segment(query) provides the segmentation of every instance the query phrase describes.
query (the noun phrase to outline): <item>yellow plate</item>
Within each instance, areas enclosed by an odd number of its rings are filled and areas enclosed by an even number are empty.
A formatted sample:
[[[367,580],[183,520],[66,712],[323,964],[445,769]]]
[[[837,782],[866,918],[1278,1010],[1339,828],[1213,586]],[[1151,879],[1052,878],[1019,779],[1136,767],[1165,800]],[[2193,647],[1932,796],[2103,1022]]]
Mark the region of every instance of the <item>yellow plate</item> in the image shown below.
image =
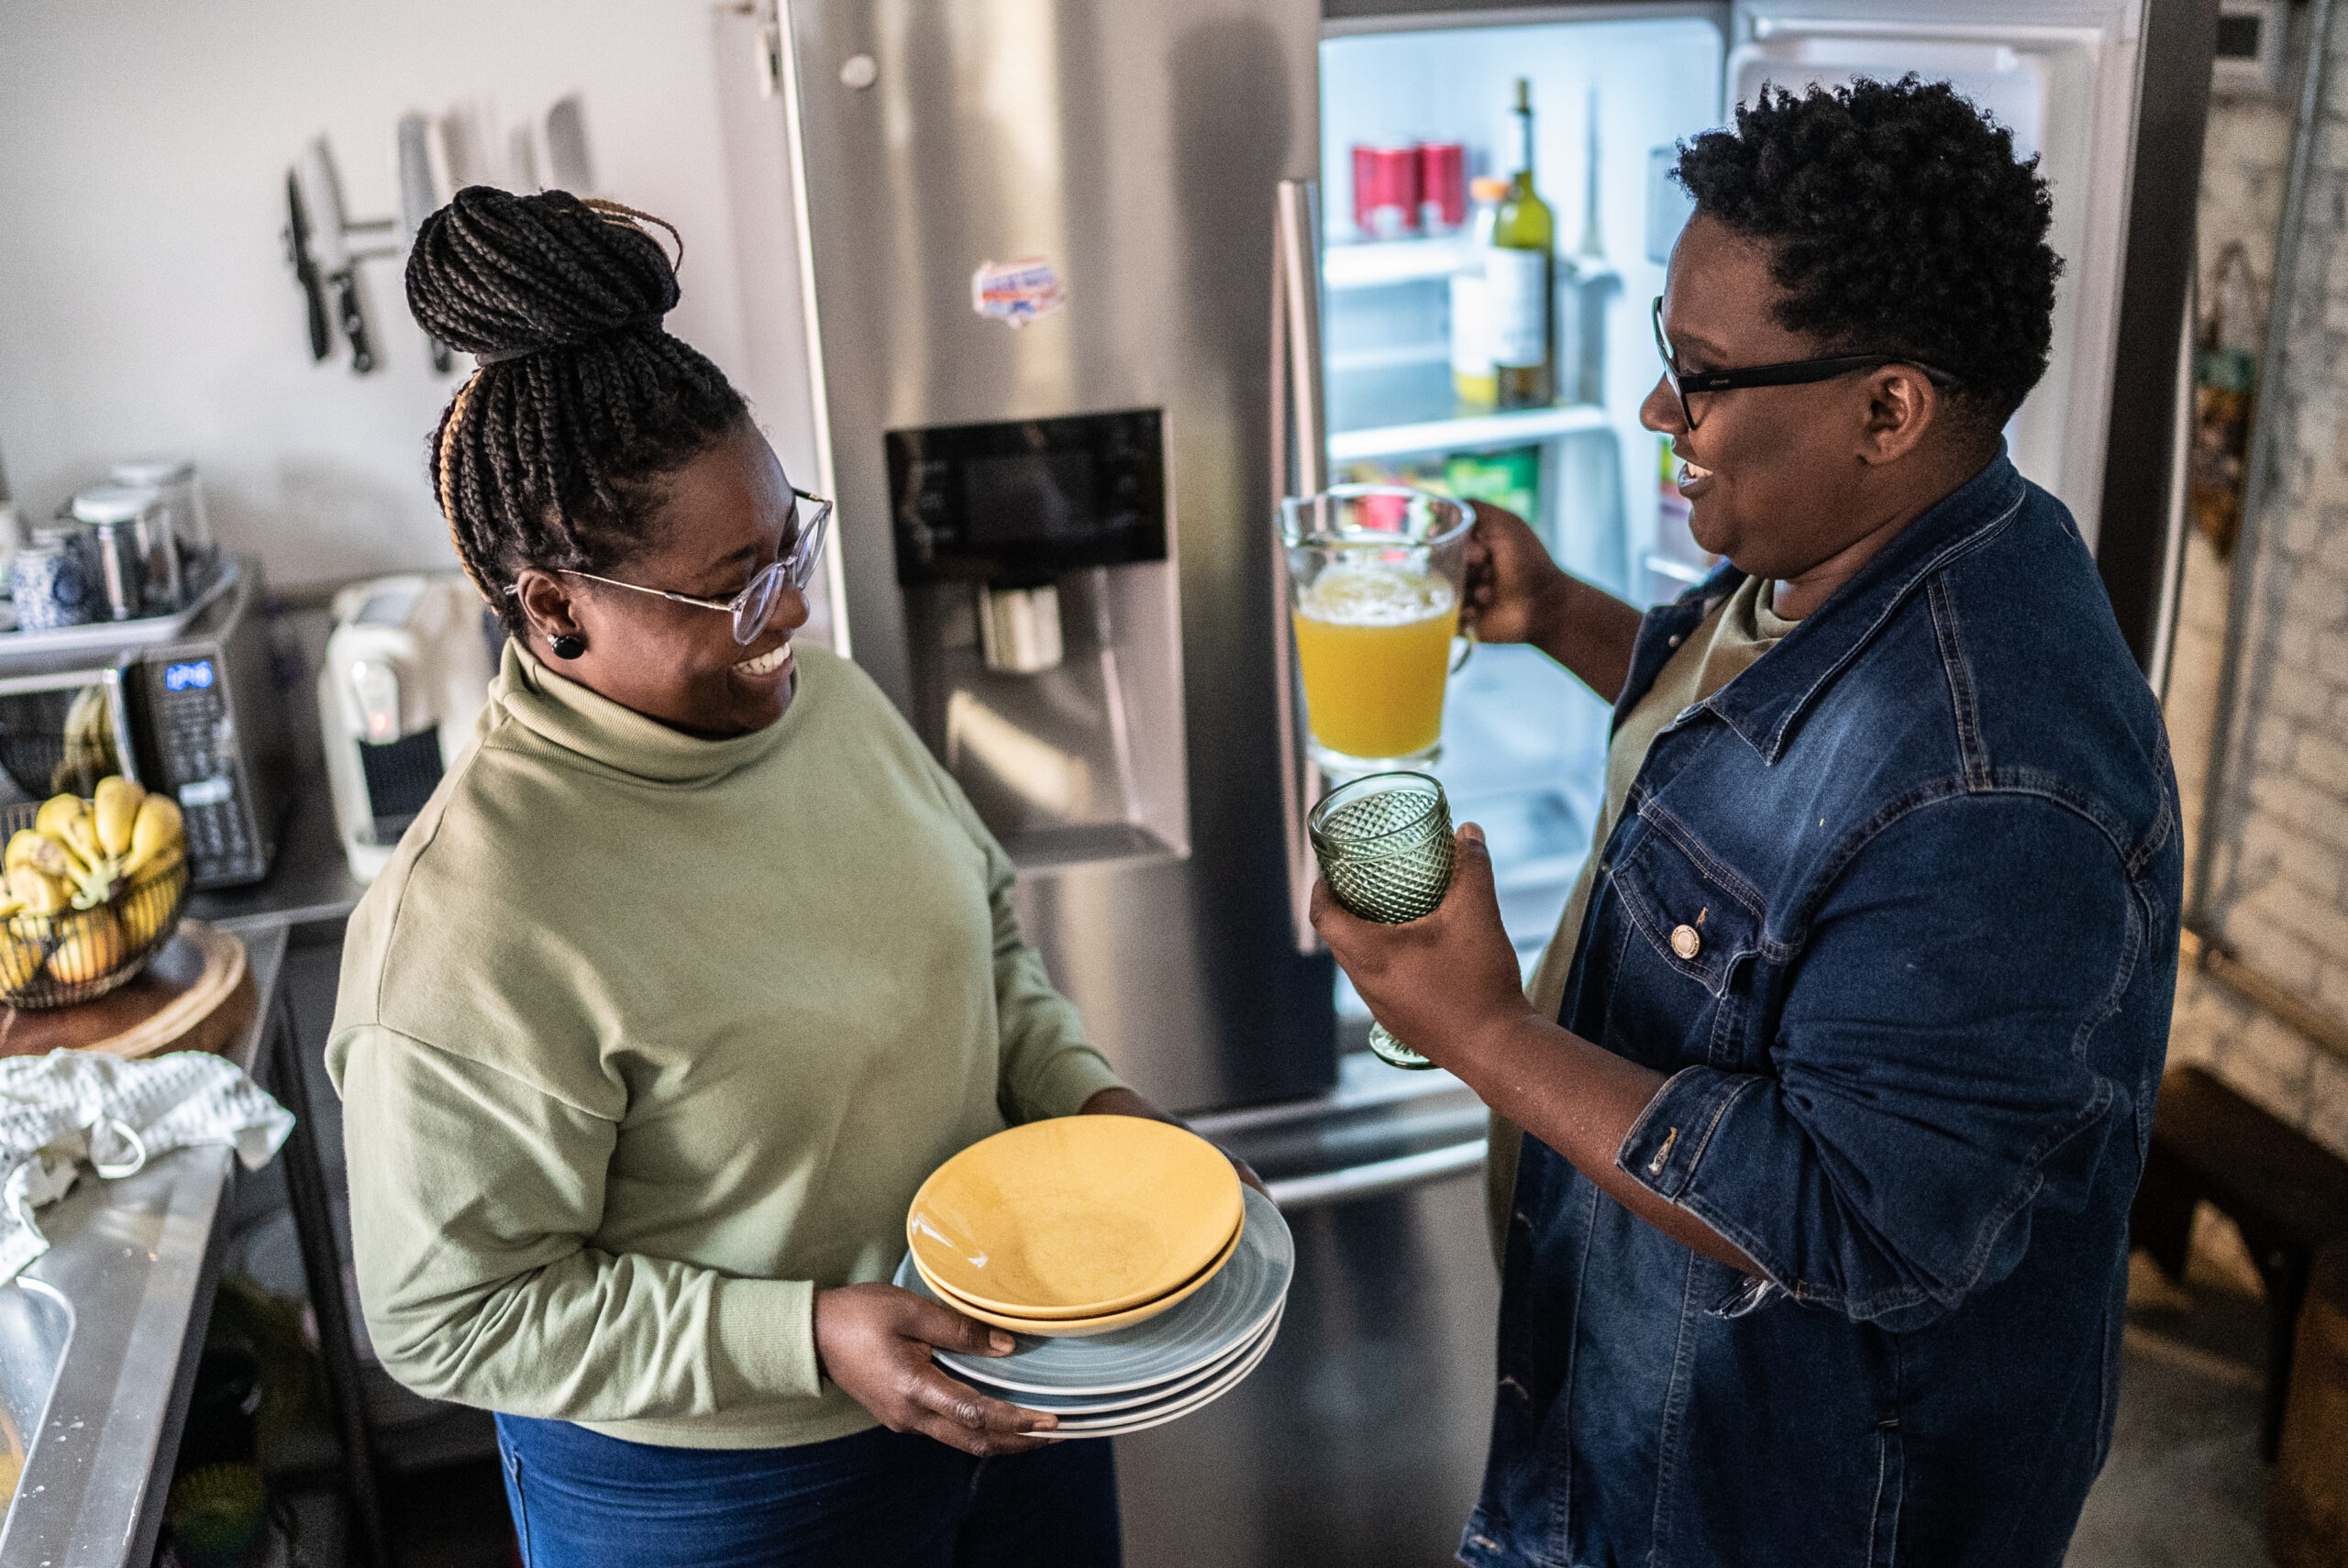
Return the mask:
[[[1019,1333],[1043,1337],[1081,1337],[1136,1324],[1168,1309],[1206,1285],[1233,1256],[1244,1232],[1244,1217],[1242,1226],[1235,1230],[1222,1252],[1197,1275],[1166,1296],[1123,1311],[1080,1319],[1041,1320],[991,1312],[954,1293],[922,1269],[917,1254],[914,1260],[916,1269],[947,1305],[981,1321]]]
[[[1070,1116],[1015,1127],[972,1145],[944,1164],[921,1186],[909,1208],[906,1234],[918,1266],[942,1290],[995,1313],[1027,1319],[1096,1318],[1157,1300],[1198,1275],[1234,1239],[1243,1212],[1240,1185],[1229,1160],[1202,1138],[1168,1123],[1124,1116]]]

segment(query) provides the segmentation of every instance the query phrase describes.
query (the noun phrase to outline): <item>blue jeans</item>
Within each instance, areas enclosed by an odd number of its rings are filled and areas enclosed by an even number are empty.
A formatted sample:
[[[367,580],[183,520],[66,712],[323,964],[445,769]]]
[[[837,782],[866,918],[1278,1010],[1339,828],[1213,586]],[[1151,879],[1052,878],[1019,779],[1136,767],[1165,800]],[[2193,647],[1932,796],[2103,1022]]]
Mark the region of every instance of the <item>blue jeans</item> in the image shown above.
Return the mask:
[[[877,1429],[828,1441],[776,1449],[712,1450],[645,1445],[603,1436],[569,1422],[500,1415],[495,1418],[506,1489],[526,1568],[634,1568],[662,1562],[704,1568],[772,1568],[856,1563],[861,1568],[1118,1568],[1121,1541],[1111,1443],[1106,1440],[1069,1441],[1015,1455],[979,1460],[923,1436]]]

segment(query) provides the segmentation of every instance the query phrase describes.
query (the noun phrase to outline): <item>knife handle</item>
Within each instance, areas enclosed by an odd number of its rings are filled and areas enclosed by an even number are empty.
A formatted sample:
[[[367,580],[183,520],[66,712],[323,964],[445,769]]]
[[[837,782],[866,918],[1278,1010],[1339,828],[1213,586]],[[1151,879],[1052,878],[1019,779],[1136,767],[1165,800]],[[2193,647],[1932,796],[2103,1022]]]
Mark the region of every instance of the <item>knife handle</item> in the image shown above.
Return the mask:
[[[331,324],[327,304],[314,269],[305,268],[296,275],[305,295],[309,337],[314,361],[324,361],[331,352]]]
[[[371,373],[376,365],[366,320],[360,304],[355,271],[346,271],[335,278],[341,326],[351,346],[353,372],[359,374]]]

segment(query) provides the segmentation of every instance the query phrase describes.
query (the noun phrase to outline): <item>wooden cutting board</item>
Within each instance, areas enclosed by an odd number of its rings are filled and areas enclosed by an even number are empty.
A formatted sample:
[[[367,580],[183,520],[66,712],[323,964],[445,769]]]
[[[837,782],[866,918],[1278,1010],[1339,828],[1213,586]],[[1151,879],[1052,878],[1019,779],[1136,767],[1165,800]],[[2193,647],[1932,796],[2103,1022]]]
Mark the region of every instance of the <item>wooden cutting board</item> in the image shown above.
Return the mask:
[[[139,977],[103,997],[65,1008],[35,1010],[0,1006],[0,1056],[42,1055],[58,1048],[98,1050],[127,1058],[175,1050],[225,1051],[239,1039],[253,1015],[257,1002],[242,942],[234,933],[188,919]]]

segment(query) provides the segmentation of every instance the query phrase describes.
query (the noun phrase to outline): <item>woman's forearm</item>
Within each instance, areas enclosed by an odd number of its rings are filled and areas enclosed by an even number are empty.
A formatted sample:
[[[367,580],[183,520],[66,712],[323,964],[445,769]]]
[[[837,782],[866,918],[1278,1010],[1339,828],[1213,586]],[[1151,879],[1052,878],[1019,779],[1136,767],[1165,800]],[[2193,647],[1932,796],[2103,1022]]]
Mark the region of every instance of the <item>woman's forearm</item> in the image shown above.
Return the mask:
[[[1535,644],[1611,704],[1617,700],[1628,678],[1634,645],[1643,615],[1634,606],[1604,591],[1572,576],[1563,576],[1561,584],[1544,609],[1534,639]]]
[[[1447,1064],[1490,1108],[1546,1144],[1634,1214],[1693,1251],[1755,1276],[1764,1272],[1749,1257],[1688,1210],[1678,1208],[1631,1177],[1615,1165],[1615,1154],[1639,1117],[1667,1080],[1662,1074],[1632,1063],[1530,1013],[1459,1053],[1447,1053]]]

